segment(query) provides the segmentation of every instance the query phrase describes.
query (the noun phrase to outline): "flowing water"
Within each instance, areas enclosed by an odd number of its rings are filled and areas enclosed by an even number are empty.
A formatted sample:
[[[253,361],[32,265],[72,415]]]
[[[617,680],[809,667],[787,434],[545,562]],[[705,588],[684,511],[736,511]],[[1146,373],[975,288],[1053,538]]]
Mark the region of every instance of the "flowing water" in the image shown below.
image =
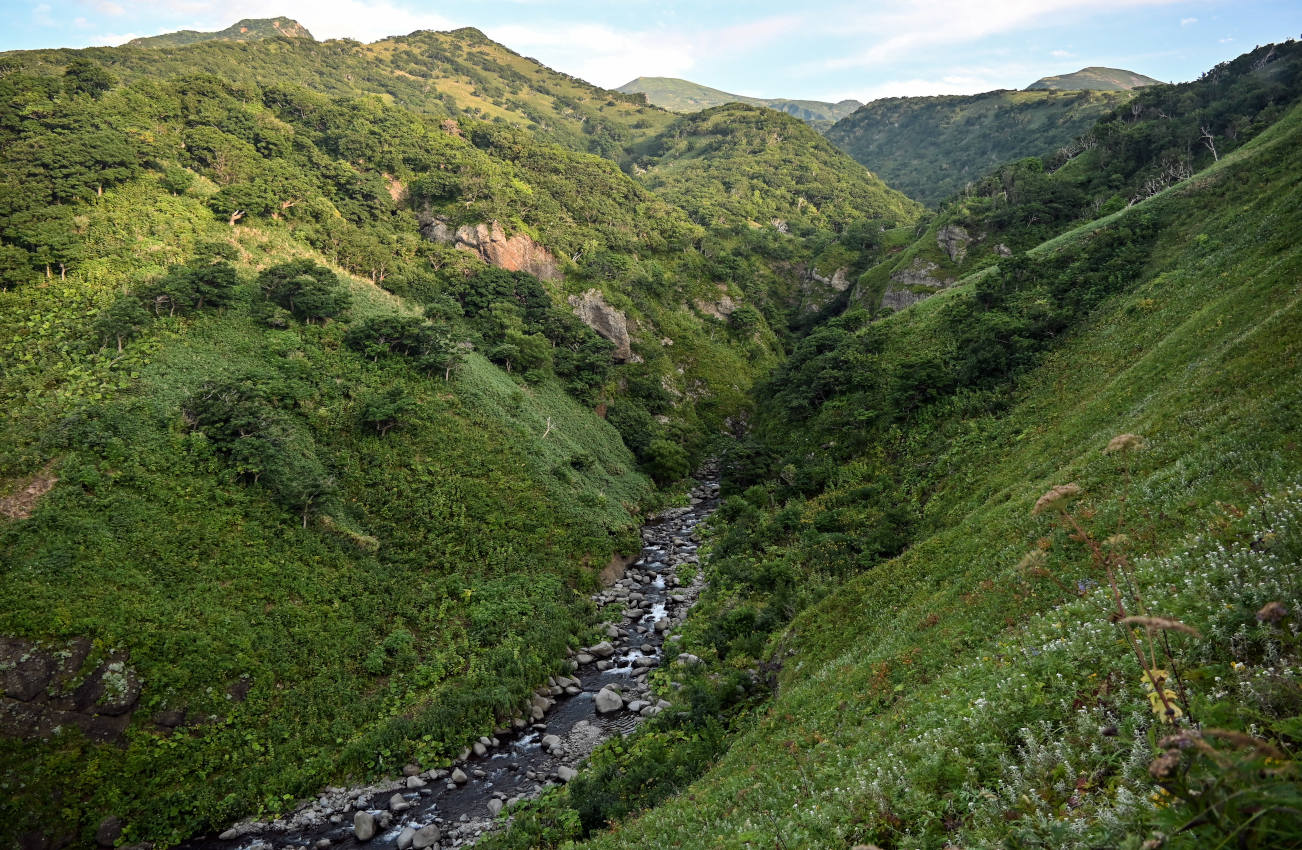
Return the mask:
[[[607,640],[573,654],[570,675],[554,677],[535,694],[530,715],[515,720],[511,729],[480,739],[452,768],[425,770],[409,765],[402,776],[356,788],[328,788],[284,819],[268,823],[240,823],[218,836],[195,839],[181,846],[190,850],[263,850],[298,847],[451,848],[467,846],[498,822],[497,812],[512,801],[535,797],[548,787],[567,780],[601,740],[629,732],[643,719],[669,704],[648,690],[647,675],[663,663],[691,664],[697,659],[674,651],[672,634],[703,586],[699,569],[691,580],[679,582],[679,567],[697,562],[696,527],[718,504],[717,468],[708,467],[697,476],[703,482],[692,491],[690,507],[672,509],[652,518],[642,529],[642,554],[616,583],[593,597],[605,612]],[[372,823],[374,835],[361,840]]]

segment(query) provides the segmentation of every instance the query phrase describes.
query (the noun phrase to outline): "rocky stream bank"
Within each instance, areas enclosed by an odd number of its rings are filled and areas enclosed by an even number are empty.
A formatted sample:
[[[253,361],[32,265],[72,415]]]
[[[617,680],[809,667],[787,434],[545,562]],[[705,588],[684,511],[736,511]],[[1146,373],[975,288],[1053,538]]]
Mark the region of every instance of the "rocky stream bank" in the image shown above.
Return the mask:
[[[669,707],[668,695],[653,693],[647,678],[661,664],[690,665],[700,662],[695,656],[674,651],[674,627],[681,623],[705,583],[698,565],[698,525],[718,507],[718,469],[709,466],[697,474],[702,483],[691,491],[690,506],[671,509],[654,516],[642,529],[642,553],[613,584],[592,597],[605,616],[605,640],[571,652],[568,675],[554,676],[537,689],[527,710],[510,725],[472,743],[451,766],[429,769],[409,764],[400,776],[357,788],[329,787],[279,821],[238,823],[217,836],[196,839],[181,845],[188,850],[280,850],[284,848],[451,848],[466,847],[495,826],[504,807],[574,778],[583,761],[603,740],[630,732],[641,719]]]

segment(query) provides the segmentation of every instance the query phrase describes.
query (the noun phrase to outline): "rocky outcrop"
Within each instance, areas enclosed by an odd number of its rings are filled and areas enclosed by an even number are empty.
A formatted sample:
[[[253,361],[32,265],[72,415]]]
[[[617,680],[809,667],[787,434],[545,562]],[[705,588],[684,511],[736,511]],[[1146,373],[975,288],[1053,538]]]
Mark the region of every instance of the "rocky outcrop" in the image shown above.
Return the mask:
[[[464,225],[454,228],[443,219],[434,218],[422,225],[422,232],[428,239],[476,253],[487,263],[507,270],[527,272],[542,280],[557,280],[562,277],[556,257],[525,233],[518,233],[508,237],[497,221],[472,225]]]
[[[951,261],[955,263],[960,263],[965,259],[968,244],[973,240],[966,229],[958,225],[948,224],[938,230],[936,239],[938,247],[945,251]]]
[[[46,648],[18,638],[0,638],[0,684],[4,695],[0,698],[0,732],[15,737],[31,738],[47,736],[60,726],[75,726],[96,741],[118,741],[127,728],[141,692],[141,682],[134,670],[127,665],[125,656],[112,655],[82,675],[92,644],[87,640],[76,640],[63,649]]]
[[[897,311],[925,299],[936,292],[953,284],[955,279],[935,276],[940,267],[935,263],[918,256],[907,268],[898,269],[890,275],[888,287],[882,297],[881,306]]]
[[[711,302],[700,299],[695,300],[694,304],[698,310],[717,319],[725,321],[740,305],[727,294],[723,294],[717,301]]]
[[[600,290],[591,289],[580,295],[570,296],[568,300],[576,315],[598,334],[615,344],[616,349],[612,357],[621,362],[629,362],[635,360],[631,347],[631,339],[627,325],[627,318],[623,313],[606,302]]]

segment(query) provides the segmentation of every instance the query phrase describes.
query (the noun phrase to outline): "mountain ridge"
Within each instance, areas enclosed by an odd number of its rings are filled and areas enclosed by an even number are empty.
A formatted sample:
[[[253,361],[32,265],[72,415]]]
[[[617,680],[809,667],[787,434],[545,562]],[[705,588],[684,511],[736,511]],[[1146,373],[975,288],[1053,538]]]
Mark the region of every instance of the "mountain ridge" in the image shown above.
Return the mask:
[[[1043,90],[1068,90],[1125,91],[1152,85],[1161,85],[1162,81],[1128,70],[1097,66],[1089,66],[1072,73],[1060,75],[1043,77],[1026,87],[1026,91]]]
[[[630,94],[645,94],[649,103],[679,113],[689,113],[734,102],[771,108],[800,118],[818,129],[823,129],[863,105],[858,100],[847,99],[835,103],[803,99],[777,98],[760,98],[734,94],[680,78],[662,77],[638,77],[614,90]]]
[[[190,30],[181,30],[152,36],[136,38],[127,42],[125,46],[146,47],[180,46],[208,41],[255,41],[275,37],[300,38],[315,41],[311,33],[297,21],[283,15],[272,18],[250,18],[241,20],[223,30],[210,32]]]

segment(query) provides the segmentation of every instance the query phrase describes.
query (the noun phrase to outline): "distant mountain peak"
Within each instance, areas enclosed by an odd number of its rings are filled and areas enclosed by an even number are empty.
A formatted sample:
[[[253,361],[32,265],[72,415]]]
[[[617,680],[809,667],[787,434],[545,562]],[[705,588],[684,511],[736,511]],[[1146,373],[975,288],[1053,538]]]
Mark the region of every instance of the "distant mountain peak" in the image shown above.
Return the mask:
[[[1162,84],[1159,80],[1132,71],[1098,66],[1089,66],[1070,74],[1044,77],[1029,85],[1026,90],[1077,90],[1126,91],[1145,86]]]
[[[303,25],[288,17],[280,16],[272,18],[255,18],[243,19],[221,31],[205,32],[185,30],[148,37],[133,39],[126,46],[143,47],[172,47],[208,41],[226,40],[231,41],[256,41],[274,37],[304,38],[310,41],[315,41],[312,35]]]
[[[734,94],[699,84],[685,79],[666,77],[639,77],[619,87],[616,91],[630,94],[643,93],[650,104],[673,112],[689,113],[729,103],[740,103],[771,108],[795,116],[821,131],[825,130],[838,120],[853,112],[864,104],[854,100],[843,100],[837,103],[783,98],[760,98]]]

